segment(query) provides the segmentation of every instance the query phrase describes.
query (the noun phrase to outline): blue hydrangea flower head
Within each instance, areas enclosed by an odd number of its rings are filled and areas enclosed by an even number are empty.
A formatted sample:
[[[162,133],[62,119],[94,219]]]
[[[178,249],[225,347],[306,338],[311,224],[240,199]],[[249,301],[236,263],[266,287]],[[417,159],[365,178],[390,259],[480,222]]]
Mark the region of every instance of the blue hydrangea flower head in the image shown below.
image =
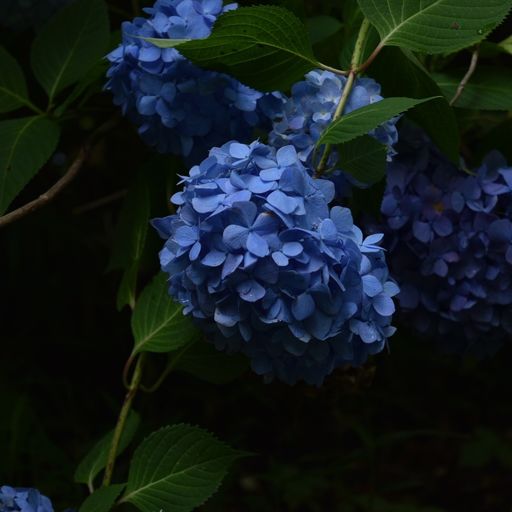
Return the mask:
[[[161,49],[142,38],[200,39],[208,37],[217,18],[222,13],[236,8],[236,4],[223,5],[222,0],[158,0],[152,8],[145,9],[149,18],[138,18],[123,24],[123,43],[107,56],[111,64],[108,71],[106,88],[112,92],[114,101],[138,128],[138,132],[145,142],[163,153],[172,153],[186,157],[190,164],[197,163],[206,157],[210,148],[220,145],[236,136],[242,140],[251,140],[254,126],[265,125],[269,122],[258,104],[264,95],[242,84],[228,75],[202,70],[185,58],[174,48]]]
[[[297,83],[293,86],[291,96],[280,103],[275,104],[269,115],[273,121],[273,129],[269,135],[269,144],[279,147],[290,144],[296,147],[301,161],[312,166],[318,162],[312,162],[313,150],[322,133],[332,121],[335,112],[342,95],[347,79],[343,76],[339,76],[329,71],[315,70],[306,75],[305,80]],[[379,85],[372,78],[356,78],[354,86],[348,98],[344,113],[348,113],[383,99]],[[388,161],[395,153],[393,146],[398,141],[398,133],[396,127],[398,116],[388,121],[370,132],[371,136],[388,147]],[[337,186],[338,195],[347,195],[347,186],[346,177],[339,170],[331,174]],[[335,165],[338,156],[334,151],[329,162],[331,166]]]
[[[387,188],[382,205],[382,212],[389,235],[387,239],[390,267],[401,288],[399,300],[407,321],[426,334],[441,340],[448,349],[467,350],[480,355],[492,353],[504,340],[512,335],[512,170],[497,151],[488,155],[479,169],[471,173],[465,172],[448,161],[421,131],[410,127],[402,132],[398,155],[388,168]]]
[[[7,486],[0,486],[0,512],[53,512],[53,507],[51,502],[47,497],[40,494],[36,489],[14,488]]]
[[[373,235],[366,239],[353,223],[350,211],[345,208],[328,206],[334,195],[334,187],[331,181],[312,178],[292,145],[278,149],[256,142],[249,145],[232,142],[211,150],[209,157],[183,177],[183,190],[172,196],[172,202],[179,207],[176,214],[152,222],[166,242],[159,256],[163,271],[169,274],[169,290],[172,297],[184,306],[184,313],[196,319],[219,349],[244,353],[250,358],[254,371],[270,379],[274,377],[289,383],[302,380],[319,385],[334,368],[346,364],[362,364],[370,354],[380,351],[394,330],[390,323],[394,308],[392,298],[399,290],[390,279],[379,243],[383,235]]]
[[[71,2],[71,0],[3,0],[1,8],[0,26],[15,31],[20,31],[41,26],[60,8]]]

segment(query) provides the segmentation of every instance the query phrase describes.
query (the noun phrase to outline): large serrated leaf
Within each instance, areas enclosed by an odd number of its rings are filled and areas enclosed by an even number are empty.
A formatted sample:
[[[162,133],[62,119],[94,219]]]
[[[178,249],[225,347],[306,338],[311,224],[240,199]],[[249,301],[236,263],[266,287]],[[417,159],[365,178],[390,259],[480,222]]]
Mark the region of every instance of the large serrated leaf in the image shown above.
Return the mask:
[[[369,135],[364,135],[339,146],[339,157],[338,164],[341,169],[363,184],[372,185],[384,178],[386,171],[386,147]]]
[[[261,90],[272,91],[278,89],[284,90],[303,77],[305,73],[319,65],[314,56],[306,27],[294,14],[283,8],[275,6],[256,6],[240,8],[223,14],[215,24],[213,32],[207,39],[190,41],[162,40],[151,39],[151,42],[161,47],[177,46],[180,52],[199,66],[227,72],[248,85]]]
[[[431,54],[453,52],[474,44],[484,39],[506,16],[512,5],[511,0],[369,0],[358,0],[360,7],[364,14],[377,29],[381,37],[381,44],[385,45],[405,47],[412,50]]]
[[[86,484],[91,488],[97,475],[106,467],[108,455],[112,442],[114,432],[112,431],[107,434],[99,441],[93,447],[84,458],[77,468],[74,477],[75,482]],[[127,447],[132,440],[137,430],[140,423],[140,417],[136,412],[131,411],[127,419],[119,444],[117,455],[121,454]]]
[[[135,341],[133,354],[144,352],[156,352],[161,353],[174,351],[198,339],[201,335],[190,318],[183,315],[182,306],[174,302],[168,293],[168,279],[165,273],[160,273],[143,291],[136,304],[132,317],[132,330]]]
[[[367,133],[388,120],[416,106],[431,100],[435,98],[414,99],[410,98],[385,98],[383,100],[373,103],[342,116],[337,120],[330,124],[322,134],[317,144],[320,145],[327,143],[336,144],[347,142]]]
[[[371,76],[381,84],[384,97],[425,97],[440,96],[435,100],[418,106],[408,113],[408,117],[421,126],[436,144],[457,166],[459,162],[459,149],[460,139],[458,125],[454,110],[449,106],[448,101],[442,96],[442,91],[427,71],[410,51],[394,47],[389,47],[383,49],[370,68]]]
[[[481,66],[465,86],[462,93],[457,100],[454,106],[462,108],[488,110],[502,110],[506,111],[512,109],[512,71],[509,69],[498,69],[489,67]],[[433,76],[446,98],[453,98],[460,83],[466,71],[455,71],[449,74],[447,73],[438,73]]]
[[[130,468],[127,488],[120,502],[130,502],[144,512],[154,512],[160,510],[171,510],[175,512],[189,512],[203,503],[216,491],[233,461],[243,455],[215,438],[212,434],[199,428],[181,424],[164,428],[150,435],[135,452]]]
[[[4,213],[9,205],[18,194],[36,174],[47,161],[55,150],[60,136],[60,129],[58,125],[49,119],[39,116],[30,117],[0,122],[0,215]]]
[[[126,484],[115,484],[110,486],[101,488],[97,490],[89,496],[87,498],[80,507],[79,512],[108,512],[114,505],[116,500],[123,490]]]
[[[28,100],[28,93],[25,78],[22,69],[14,58],[0,45],[0,113],[4,113],[9,112],[27,104]]]
[[[109,24],[107,6],[103,0],[78,0],[63,9],[39,32],[34,41],[31,52],[31,65],[36,77],[47,93],[51,103],[56,94],[66,87],[74,83],[87,74],[90,69],[102,58],[107,50],[109,41]]]

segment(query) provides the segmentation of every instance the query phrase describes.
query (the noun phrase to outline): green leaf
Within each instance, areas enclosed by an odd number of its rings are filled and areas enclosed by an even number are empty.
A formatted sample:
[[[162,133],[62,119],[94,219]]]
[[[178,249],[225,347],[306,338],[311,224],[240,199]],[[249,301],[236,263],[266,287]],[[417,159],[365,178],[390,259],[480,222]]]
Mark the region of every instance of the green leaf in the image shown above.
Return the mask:
[[[29,103],[28,94],[25,78],[22,69],[14,58],[0,45],[0,113],[4,113],[12,111]]]
[[[119,312],[127,305],[132,309],[134,309],[136,302],[137,286],[139,266],[139,261],[135,262],[123,272],[121,280],[116,297],[116,306]]]
[[[143,173],[138,173],[130,186],[119,216],[119,220],[112,248],[109,269],[125,269],[130,268],[133,263],[139,261],[142,256],[146,240],[149,227],[150,215],[150,199],[149,188],[147,182],[144,178]]]
[[[506,111],[512,109],[512,70],[504,68],[480,67],[465,86],[461,95],[457,100],[454,106],[461,108],[485,110],[502,110]],[[458,86],[466,71],[460,71],[447,74],[438,73],[433,76],[446,98],[451,99],[455,94]]]
[[[120,502],[130,502],[144,512],[153,512],[160,510],[171,510],[175,512],[188,512],[204,503],[218,488],[232,462],[243,455],[215,438],[212,434],[199,428],[181,424],[164,428],[150,435],[135,452],[130,468],[127,489]]]
[[[381,45],[406,47],[411,50],[431,54],[453,52],[472,45],[484,39],[506,16],[512,5],[510,0],[432,0],[389,0],[385,2],[378,0],[358,0],[360,7],[364,14],[377,29],[381,37]]]
[[[31,117],[5,121],[0,122],[0,215],[5,213],[9,205],[18,194],[36,174],[52,155],[57,145],[60,134],[60,130],[57,124],[50,120],[40,116]]]
[[[400,98],[387,98],[353,111],[343,116],[329,125],[323,133],[317,144],[319,146],[326,143],[336,144],[347,142],[367,133],[393,117],[433,98],[416,99]]]
[[[460,143],[459,130],[454,110],[449,106],[448,102],[442,95],[441,89],[414,55],[409,51],[394,47],[383,49],[371,67],[371,74],[381,85],[384,96],[392,97],[401,96],[417,98],[438,96],[438,98],[426,104],[418,106],[408,113],[409,117],[425,130],[439,149],[458,165],[459,161],[459,147]]]
[[[306,23],[312,45],[324,40],[336,34],[343,26],[339,20],[331,16],[324,15],[320,15],[308,19]]]
[[[74,477],[75,482],[86,484],[92,489],[94,480],[99,473],[106,467],[108,455],[112,442],[114,431],[112,430],[99,441],[94,446],[88,453],[76,469]],[[118,456],[125,450],[132,440],[139,426],[140,418],[136,412],[131,411],[127,419],[124,430],[121,437],[117,453]]]
[[[198,341],[185,351],[178,359],[174,367],[177,370],[185,372],[205,381],[215,384],[225,384],[234,381],[248,371],[248,362],[247,358],[239,354],[228,355],[216,349],[213,344],[203,341]]]
[[[512,54],[512,35],[510,36],[498,44],[498,46],[507,52],[507,53]]]
[[[109,38],[109,24],[107,6],[103,0],[77,0],[57,13],[50,21],[38,34],[33,43],[31,54],[31,64],[36,77],[47,93],[52,104],[55,95],[66,87],[74,83],[87,74],[90,69],[104,56],[108,48]]]
[[[133,355],[142,352],[156,352],[160,353],[174,351],[199,338],[200,334],[190,318],[183,315],[182,306],[173,301],[168,293],[168,278],[166,274],[160,273],[155,278],[143,291],[136,304],[132,317],[132,329],[135,341]]]
[[[121,210],[113,244],[108,270],[123,269],[123,274],[117,295],[116,304],[119,311],[127,304],[133,309],[136,301],[137,278],[140,264],[145,247],[149,227],[150,215],[150,194],[148,184],[144,177],[143,172],[139,172],[131,184]]]
[[[248,85],[260,90],[270,91],[287,89],[293,83],[303,78],[304,74],[319,65],[314,56],[306,27],[294,14],[280,7],[274,6],[257,6],[240,8],[223,14],[215,24],[213,32],[207,39],[184,42],[178,46],[179,52],[201,67],[210,68],[229,73]],[[151,41],[159,47],[177,46],[176,40],[167,41],[163,39]]]
[[[364,135],[339,146],[339,166],[344,172],[348,173],[357,180],[368,185],[372,185],[383,179],[386,173],[386,163],[387,151],[385,146],[377,141],[372,136]]]
[[[97,490],[85,499],[78,512],[109,512],[115,504],[116,500],[125,487],[125,484],[115,484],[107,487],[103,487]]]

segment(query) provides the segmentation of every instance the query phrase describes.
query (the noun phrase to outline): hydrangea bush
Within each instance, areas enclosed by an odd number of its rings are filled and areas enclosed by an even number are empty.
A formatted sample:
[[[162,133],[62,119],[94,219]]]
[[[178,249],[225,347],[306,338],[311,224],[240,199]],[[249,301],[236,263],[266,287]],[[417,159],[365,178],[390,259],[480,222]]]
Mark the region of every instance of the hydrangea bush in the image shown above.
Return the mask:
[[[209,157],[184,177],[184,189],[173,196],[173,203],[179,206],[177,214],[153,222],[166,242],[160,256],[162,269],[170,275],[170,294],[184,306],[184,313],[191,315],[211,331],[219,348],[248,354],[254,371],[267,377],[277,376],[289,384],[302,379],[318,385],[338,365],[364,363],[368,354],[380,351],[394,330],[390,325],[394,306],[391,299],[399,290],[390,279],[381,249],[375,245],[382,237],[377,235],[364,239],[360,230],[354,226],[349,209],[328,206],[334,197],[334,187],[330,181],[312,178],[292,145],[277,149],[256,142],[248,146],[234,141],[212,150]]]
[[[218,16],[223,13],[237,8],[237,4],[223,5],[222,0],[158,0],[153,7],[144,9],[148,16],[123,23],[123,43],[108,55],[110,66],[106,88],[112,92],[113,100],[138,128],[138,132],[145,142],[163,153],[172,153],[184,156],[188,162],[197,163],[206,156],[210,148],[221,144],[234,137],[246,142],[251,139],[255,126],[265,127],[268,121],[259,104],[264,95],[225,74],[201,69],[182,56],[176,48],[160,48],[144,38],[175,39],[202,39],[208,37]]]
[[[499,344],[512,334],[512,248],[512,169],[498,152],[490,153],[476,171],[468,171],[454,165],[435,147],[424,133],[417,129],[402,131],[399,155],[388,167],[387,186],[382,205],[382,212],[388,232],[389,259],[393,274],[401,285],[400,306],[410,324],[420,331],[457,350],[471,350],[480,353],[493,353]]]
[[[510,149],[499,135],[510,131],[510,78],[502,68],[510,52],[510,38],[479,45],[507,17],[511,1],[380,2],[296,2],[306,21],[279,5],[240,6],[220,0],[159,0],[142,10],[140,0],[4,0],[0,17],[0,178],[0,228],[10,225],[55,201],[59,206],[40,220],[9,232],[1,256],[11,267],[2,281],[5,334],[2,346],[0,431],[10,445],[0,448],[0,479],[13,482],[25,477],[45,492],[57,488],[56,509],[69,502],[81,512],[108,512],[119,504],[148,512],[177,510],[187,512],[202,506],[219,487],[231,464],[248,453],[234,449],[203,428],[181,423],[164,427],[145,437],[139,433],[138,391],[156,392],[172,371],[200,378],[213,386],[173,378],[171,394],[145,408],[144,430],[171,414],[180,420],[189,413],[187,400],[203,407],[195,417],[226,427],[223,435],[256,448],[259,435],[270,457],[233,480],[235,505],[227,489],[210,510],[274,509],[278,498],[280,510],[386,509],[431,510],[408,502],[395,505],[377,494],[395,488],[372,465],[367,472],[354,432],[369,450],[418,436],[418,430],[398,432],[412,405],[399,402],[414,388],[414,363],[425,361],[426,350],[409,333],[413,330],[463,354],[491,354],[512,337],[512,169],[497,150],[480,159],[482,148],[501,146],[510,159]],[[54,512],[51,501],[34,488],[0,487],[0,512]],[[86,427],[60,423],[64,413],[100,411],[91,430],[110,423],[111,403],[124,394],[116,424],[95,443],[83,443]],[[349,485],[326,486],[341,461],[342,471],[355,470],[372,479],[350,496]],[[355,400],[339,400],[345,380],[371,380],[378,370],[378,394],[361,392]],[[122,391],[100,392],[99,408],[92,390],[112,377],[117,351],[123,351]],[[490,460],[510,465],[507,449],[482,432]],[[463,435],[452,435],[452,419],[442,411],[440,432],[450,425],[450,439],[468,441],[467,410],[463,413]],[[314,402],[317,408],[334,409],[331,420],[299,415]],[[463,444],[460,469],[474,468],[475,446]],[[77,489],[62,479],[71,457],[83,456],[72,477]],[[39,400],[52,378],[57,384],[50,392],[54,408]],[[335,444],[357,446],[353,453],[330,453]],[[119,271],[119,282],[102,277],[110,255],[109,271]],[[396,351],[406,363],[397,373],[392,354]],[[378,402],[378,412],[349,410]],[[453,63],[463,64],[472,51],[468,70],[453,70]],[[109,29],[121,25],[121,44],[112,49],[117,34]],[[146,144],[133,144],[132,124]],[[129,317],[133,346],[124,345]],[[241,379],[238,393],[227,394],[233,380]],[[293,454],[293,467],[280,459],[286,450]],[[211,396],[224,408],[219,423]],[[363,223],[381,208],[380,221]],[[284,412],[260,420],[273,407]],[[445,467],[434,450],[436,472]],[[131,452],[118,467],[117,459],[125,449]],[[329,434],[346,432],[334,445]],[[56,165],[64,153],[70,167]],[[63,13],[45,21],[67,2]],[[346,482],[362,482],[356,472]],[[420,129],[407,124],[410,113]],[[432,411],[446,403],[435,398]],[[46,470],[55,468],[55,485]],[[120,123],[119,109],[130,123]],[[68,186],[81,178],[85,186]],[[54,446],[64,437],[62,452]]]

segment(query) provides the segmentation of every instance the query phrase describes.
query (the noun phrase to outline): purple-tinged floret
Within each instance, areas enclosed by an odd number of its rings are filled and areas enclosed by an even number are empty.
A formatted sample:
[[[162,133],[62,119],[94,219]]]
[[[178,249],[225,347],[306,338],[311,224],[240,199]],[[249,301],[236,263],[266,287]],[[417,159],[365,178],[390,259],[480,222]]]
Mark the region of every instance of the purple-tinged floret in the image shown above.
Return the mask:
[[[388,167],[387,187],[381,209],[388,233],[386,244],[389,250],[389,262],[393,277],[399,282],[401,290],[399,299],[406,321],[422,332],[437,339],[447,347],[461,351],[469,351],[481,355],[493,353],[500,344],[512,335],[512,170],[498,152],[490,153],[475,172],[466,172],[454,165],[436,149],[427,137],[418,130],[410,127],[400,135],[406,139],[399,144],[399,153]]]

